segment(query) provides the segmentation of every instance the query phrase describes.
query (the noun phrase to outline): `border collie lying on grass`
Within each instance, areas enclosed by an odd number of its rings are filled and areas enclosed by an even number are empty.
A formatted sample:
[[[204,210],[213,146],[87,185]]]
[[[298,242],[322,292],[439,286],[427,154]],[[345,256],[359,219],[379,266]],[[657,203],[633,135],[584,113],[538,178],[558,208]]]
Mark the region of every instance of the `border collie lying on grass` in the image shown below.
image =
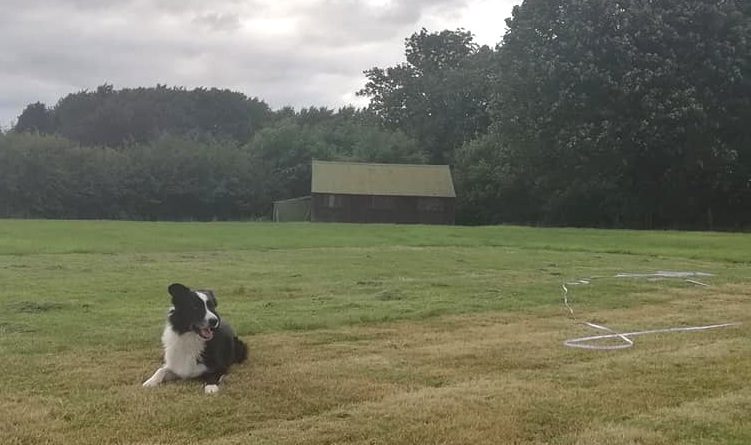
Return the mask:
[[[143,387],[153,387],[165,381],[177,379],[202,378],[205,384],[204,389],[207,394],[217,393],[219,389],[218,385],[232,364],[245,362],[247,355],[247,347],[235,334],[231,327],[221,319],[216,311],[217,302],[213,292],[208,290],[194,291],[181,284],[176,283],[169,286],[168,290],[172,298],[172,305],[162,337],[164,352],[164,363],[148,380],[143,383]]]

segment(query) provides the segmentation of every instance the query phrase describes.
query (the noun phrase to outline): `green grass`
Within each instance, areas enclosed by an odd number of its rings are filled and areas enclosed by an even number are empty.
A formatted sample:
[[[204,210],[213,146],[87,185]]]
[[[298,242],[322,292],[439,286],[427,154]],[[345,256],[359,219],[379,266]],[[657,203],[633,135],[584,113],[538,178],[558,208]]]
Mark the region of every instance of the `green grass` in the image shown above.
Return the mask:
[[[110,254],[167,252],[262,250],[317,248],[402,246],[407,247],[473,247],[486,246],[557,251],[616,253],[718,260],[743,263],[751,263],[751,237],[745,234],[665,231],[661,232],[555,228],[542,230],[526,227],[451,227],[441,226],[313,224],[301,223],[271,224],[225,223],[167,223],[99,221],[36,221],[6,220],[0,226],[0,254],[21,255],[52,253],[103,253]]]
[[[228,223],[166,223],[87,221],[5,221],[0,221],[0,368],[6,380],[0,392],[0,428],[4,443],[442,443],[660,444],[751,443],[749,380],[751,376],[751,301],[751,235],[718,233],[650,232],[510,227],[439,227],[371,225]],[[159,338],[169,300],[165,286],[176,281],[217,291],[220,310],[250,346],[252,363],[236,368],[218,397],[206,397],[195,382],[174,383],[148,392],[139,386],[160,363]],[[707,288],[676,280],[659,281],[602,279],[572,291],[577,316],[624,331],[741,320],[740,327],[710,332],[639,337],[635,348],[614,353],[571,350],[560,345],[565,338],[594,334],[571,321],[561,307],[560,283],[576,278],[660,270],[694,270],[714,273]]]

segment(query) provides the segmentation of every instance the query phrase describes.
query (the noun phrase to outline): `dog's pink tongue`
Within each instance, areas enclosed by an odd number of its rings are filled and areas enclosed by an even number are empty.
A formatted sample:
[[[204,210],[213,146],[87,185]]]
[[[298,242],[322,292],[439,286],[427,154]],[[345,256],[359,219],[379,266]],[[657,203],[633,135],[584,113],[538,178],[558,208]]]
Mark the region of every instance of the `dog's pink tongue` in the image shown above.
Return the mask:
[[[204,328],[200,330],[201,334],[201,336],[207,340],[210,340],[213,336],[213,332],[208,328]]]

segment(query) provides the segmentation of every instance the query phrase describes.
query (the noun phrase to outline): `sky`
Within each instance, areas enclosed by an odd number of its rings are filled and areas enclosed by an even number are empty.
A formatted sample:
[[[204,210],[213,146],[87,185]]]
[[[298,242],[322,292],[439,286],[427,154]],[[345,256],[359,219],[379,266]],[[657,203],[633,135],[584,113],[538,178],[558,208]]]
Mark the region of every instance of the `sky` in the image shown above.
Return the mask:
[[[505,30],[505,19],[519,0],[4,0],[0,5],[0,127],[7,130],[28,103],[40,101],[51,107],[64,95],[108,83],[117,88],[163,85],[173,86],[226,88],[265,100],[274,109],[282,107],[365,105],[368,100],[354,95],[366,82],[362,71],[375,66],[392,66],[404,60],[404,39],[423,27],[430,31],[463,28],[474,33],[476,42],[493,46],[500,41]]]

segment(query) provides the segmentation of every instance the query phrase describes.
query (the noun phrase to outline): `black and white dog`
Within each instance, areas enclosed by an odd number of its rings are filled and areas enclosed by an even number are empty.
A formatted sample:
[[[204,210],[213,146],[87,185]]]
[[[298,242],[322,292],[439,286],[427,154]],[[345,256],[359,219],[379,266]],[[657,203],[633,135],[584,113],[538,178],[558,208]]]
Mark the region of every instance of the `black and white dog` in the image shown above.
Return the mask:
[[[168,319],[162,337],[164,352],[164,363],[148,380],[143,383],[143,387],[153,387],[165,381],[177,379],[201,378],[205,384],[204,389],[207,394],[219,392],[219,384],[231,365],[235,363],[242,363],[247,357],[247,347],[235,334],[229,324],[222,320],[216,310],[217,302],[213,292],[208,290],[194,291],[181,284],[176,283],[169,286],[168,290],[172,298],[173,307],[169,310]]]

